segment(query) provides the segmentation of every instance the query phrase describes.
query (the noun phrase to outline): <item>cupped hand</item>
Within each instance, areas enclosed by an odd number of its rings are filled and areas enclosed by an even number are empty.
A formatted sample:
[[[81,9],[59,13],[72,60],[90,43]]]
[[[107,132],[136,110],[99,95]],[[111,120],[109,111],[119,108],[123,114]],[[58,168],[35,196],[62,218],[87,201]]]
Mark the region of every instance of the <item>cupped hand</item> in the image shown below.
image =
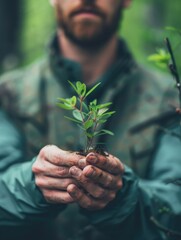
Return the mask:
[[[64,151],[57,147],[53,145],[49,145],[42,148],[33,165],[32,170],[35,176],[35,183],[42,193],[47,202],[59,204],[60,203],[71,203],[75,201],[67,191],[67,187],[71,184],[77,184],[75,178],[72,178],[72,176],[69,172],[70,167],[78,165],[78,160],[82,157],[77,154],[73,152]]]
[[[91,210],[95,210],[104,208],[107,204],[113,200],[116,196],[117,191],[122,188],[123,183],[122,182],[122,176],[124,172],[124,165],[120,161],[120,160],[112,155],[102,155],[95,153],[89,153],[86,157],[79,160],[78,165],[79,167],[75,166],[71,167],[69,171],[70,175],[75,179],[78,184],[72,183],[67,186],[67,191],[75,202],[76,202],[82,207]]]

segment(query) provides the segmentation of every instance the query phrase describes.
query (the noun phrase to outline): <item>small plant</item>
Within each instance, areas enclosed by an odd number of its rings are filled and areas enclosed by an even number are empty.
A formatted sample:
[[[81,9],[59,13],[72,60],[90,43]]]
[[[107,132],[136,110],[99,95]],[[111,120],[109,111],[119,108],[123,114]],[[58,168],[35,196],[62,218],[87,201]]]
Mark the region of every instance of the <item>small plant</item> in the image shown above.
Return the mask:
[[[78,81],[75,85],[71,82],[69,80],[69,83],[74,90],[77,96],[73,96],[70,98],[58,98],[58,101],[57,106],[64,109],[71,111],[72,111],[72,117],[66,116],[64,117],[71,121],[76,123],[81,130],[83,131],[86,141],[85,140],[84,154],[87,154],[90,150],[94,149],[93,142],[94,144],[94,138],[105,134],[114,135],[111,131],[104,129],[100,129],[100,125],[106,122],[107,122],[108,118],[112,116],[115,112],[116,111],[109,111],[109,108],[112,103],[110,102],[102,104],[98,104],[96,99],[88,103],[87,102],[87,97],[101,84],[99,83],[97,84],[89,90],[87,90],[87,88],[85,84]]]

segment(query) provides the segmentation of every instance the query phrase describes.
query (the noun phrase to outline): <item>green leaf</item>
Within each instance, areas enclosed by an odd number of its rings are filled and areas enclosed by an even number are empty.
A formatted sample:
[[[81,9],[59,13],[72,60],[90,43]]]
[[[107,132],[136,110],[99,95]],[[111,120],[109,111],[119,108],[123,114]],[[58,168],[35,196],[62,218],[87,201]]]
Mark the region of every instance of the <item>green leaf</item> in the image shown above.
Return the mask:
[[[84,97],[86,93],[86,85],[84,84],[82,84],[82,89],[80,95],[81,93],[81,97]]]
[[[69,83],[75,91],[78,95],[78,92],[74,84],[70,81],[68,81]]]
[[[111,112],[107,112],[101,115],[101,117],[105,117],[106,116],[110,117],[111,116],[115,113],[117,112],[115,111],[109,111]]]
[[[85,97],[86,97],[92,93],[101,83],[100,82],[98,83],[94,86],[86,93]]]
[[[71,99],[67,98],[66,99],[64,98],[58,98],[59,101],[65,103],[70,103],[69,99],[70,100]]]
[[[181,30],[177,28],[175,28],[171,26],[167,26],[165,29],[169,31],[171,31],[176,32],[180,34],[181,32]]]
[[[100,116],[104,114],[104,113],[110,109],[107,108],[103,108],[98,111],[98,116]]]
[[[76,96],[73,96],[71,99],[71,105],[73,106],[77,105],[76,104],[77,99]]]
[[[109,103],[101,104],[97,105],[97,108],[100,109],[105,108],[111,105],[113,103],[111,102],[107,102]]]
[[[110,131],[103,129],[105,130],[97,131],[93,133],[94,137],[96,136],[100,136],[108,134],[108,135],[112,135],[113,137],[114,133]]]
[[[76,82],[76,87],[78,91],[81,91],[82,87],[82,83],[79,81]]]
[[[158,67],[166,69],[169,63],[170,59],[170,54],[163,49],[159,49],[158,48],[157,53],[153,54],[148,57],[148,61],[154,62]]]
[[[84,126],[86,130],[92,127],[94,124],[93,120],[89,120],[85,122]]]
[[[83,110],[87,112],[89,111],[89,109],[86,103],[84,102],[82,102]]]
[[[78,123],[80,124],[77,124],[78,127],[85,132],[85,128],[82,127],[82,122]]]
[[[73,114],[74,118],[82,122],[83,122],[82,116],[80,112],[81,111],[75,110],[74,109]]]
[[[95,135],[91,133],[85,132],[85,135],[89,138],[93,138],[94,136]]]
[[[90,103],[89,105],[92,106],[96,106],[97,104],[97,99],[95,99],[91,102]]]
[[[81,124],[82,122],[73,118],[67,117],[69,116],[64,116],[65,118],[71,121]]]
[[[59,103],[56,104],[56,105],[61,108],[64,109],[69,110],[73,110],[73,107],[67,104]]]
[[[79,96],[80,97],[84,97],[86,93],[86,85],[85,84],[80,82],[81,81],[77,81],[76,84],[76,88],[75,86],[76,91]]]
[[[105,129],[103,129],[100,131],[109,135],[112,135],[113,137],[114,133],[113,132]]]
[[[99,119],[97,122],[97,123],[102,124],[106,122],[108,120],[106,119]]]

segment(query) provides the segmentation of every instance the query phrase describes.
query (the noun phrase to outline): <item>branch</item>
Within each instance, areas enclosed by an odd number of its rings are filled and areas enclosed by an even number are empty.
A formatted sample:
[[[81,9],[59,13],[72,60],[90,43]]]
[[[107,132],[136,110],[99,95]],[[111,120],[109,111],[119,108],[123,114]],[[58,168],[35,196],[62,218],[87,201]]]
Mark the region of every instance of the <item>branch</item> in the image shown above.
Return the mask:
[[[152,216],[150,219],[154,224],[155,226],[156,224],[156,227],[166,234],[171,236],[178,237],[179,237],[180,240],[181,234],[181,233],[180,233],[176,231],[171,230],[167,228],[162,225]]]
[[[168,38],[165,39],[165,40],[167,48],[171,57],[171,64],[170,62],[169,67],[170,71],[176,82],[176,85],[179,92],[179,97],[180,109],[181,107],[181,84],[179,75],[175,59],[172,48],[170,42]]]

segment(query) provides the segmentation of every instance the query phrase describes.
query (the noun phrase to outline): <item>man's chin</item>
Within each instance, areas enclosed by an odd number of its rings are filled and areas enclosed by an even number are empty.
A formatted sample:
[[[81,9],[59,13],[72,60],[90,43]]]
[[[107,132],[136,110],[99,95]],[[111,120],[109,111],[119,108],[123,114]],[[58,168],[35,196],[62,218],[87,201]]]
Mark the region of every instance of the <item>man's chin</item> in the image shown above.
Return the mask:
[[[92,51],[93,52],[98,50],[102,48],[107,42],[104,37],[91,36],[87,36],[87,35],[85,36],[80,36],[74,37],[76,36],[72,36],[70,37],[69,35],[69,40],[80,48],[84,49],[88,51]]]
[[[88,26],[80,24],[73,25],[69,25],[69,26],[63,24],[63,25],[60,26],[66,37],[73,43],[80,47],[88,50],[88,49],[97,51],[96,50],[103,47],[115,33],[115,31],[113,27],[106,26],[102,24],[98,25],[93,24]]]

